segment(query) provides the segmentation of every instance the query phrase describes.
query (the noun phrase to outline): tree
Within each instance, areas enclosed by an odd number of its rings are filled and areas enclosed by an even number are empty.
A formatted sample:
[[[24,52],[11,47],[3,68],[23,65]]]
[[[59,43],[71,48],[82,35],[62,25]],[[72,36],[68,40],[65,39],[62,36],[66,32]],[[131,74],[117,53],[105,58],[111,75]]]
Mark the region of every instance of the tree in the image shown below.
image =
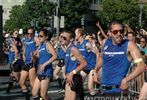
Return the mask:
[[[101,20],[103,24],[108,25],[106,24],[115,19],[116,21],[116,19],[121,21],[125,23],[126,24],[127,24],[133,28],[134,28],[139,25],[138,20],[139,13],[139,9],[138,0],[102,0],[102,9],[103,9],[99,14]]]
[[[62,4],[61,5],[60,14],[65,16],[65,26],[66,28],[70,28],[76,26],[80,26],[81,24],[81,19],[84,13],[85,15],[88,11],[89,13],[89,8],[91,1],[92,0],[63,0]]]
[[[50,16],[53,15],[56,9],[56,5],[51,2],[49,1],[51,0],[26,0],[22,6],[14,6],[11,11],[10,19],[6,21],[5,27],[4,25],[5,30],[12,30],[18,28],[26,28],[30,26],[30,22],[33,20],[39,21],[38,22],[40,27],[37,28],[39,28],[43,26],[49,27],[50,25]],[[64,15],[65,17],[65,28],[70,28],[74,26],[81,25],[81,19],[83,15],[84,14],[88,11],[89,11],[88,9],[90,5],[91,0],[63,0],[61,3],[60,11],[60,15]]]
[[[18,5],[17,6],[13,6],[11,12],[10,10],[11,15],[10,13],[10,19],[6,21],[4,28],[4,30],[8,30],[6,31],[10,30],[8,31],[12,30],[11,31],[15,29],[20,29],[18,28],[26,27],[24,26],[28,24],[26,23],[25,22],[25,17],[24,13],[21,13],[25,11],[24,10],[22,6]]]
[[[42,25],[43,26],[49,27],[49,23],[50,19],[49,18],[52,14],[55,7],[54,8],[54,4],[53,4],[47,0],[26,0],[22,6],[18,5],[20,6],[13,6],[11,11],[10,12],[10,19],[6,21],[4,28],[5,30],[9,30],[9,31],[11,30],[23,28],[24,29],[28,28],[30,26],[30,22],[33,20],[39,21],[38,22],[40,27],[38,27],[39,29]]]

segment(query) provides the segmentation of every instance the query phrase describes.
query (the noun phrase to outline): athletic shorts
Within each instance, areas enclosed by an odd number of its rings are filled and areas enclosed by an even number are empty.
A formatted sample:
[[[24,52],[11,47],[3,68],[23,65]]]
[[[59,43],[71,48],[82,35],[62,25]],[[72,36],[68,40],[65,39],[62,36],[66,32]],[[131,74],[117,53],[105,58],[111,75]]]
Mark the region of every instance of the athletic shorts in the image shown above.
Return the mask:
[[[63,67],[65,63],[64,61],[64,57],[63,59],[59,59],[58,65],[59,67]]]
[[[144,74],[144,79],[146,83],[147,81],[147,69]]]
[[[20,72],[22,70],[23,62],[20,58],[19,60],[18,60],[13,64],[11,64],[12,71],[16,72]]]
[[[83,69],[82,71],[86,73],[87,74],[89,74],[91,70]]]
[[[48,78],[49,78],[51,83],[52,79],[52,76],[46,75],[37,75],[37,76],[40,81],[43,80],[44,80]]]
[[[75,74],[73,77],[73,84],[71,88],[72,91],[79,92],[81,90],[82,86],[82,79],[81,75]]]
[[[34,68],[33,63],[30,63],[25,65],[22,67],[22,71],[23,70],[28,72],[30,69]]]

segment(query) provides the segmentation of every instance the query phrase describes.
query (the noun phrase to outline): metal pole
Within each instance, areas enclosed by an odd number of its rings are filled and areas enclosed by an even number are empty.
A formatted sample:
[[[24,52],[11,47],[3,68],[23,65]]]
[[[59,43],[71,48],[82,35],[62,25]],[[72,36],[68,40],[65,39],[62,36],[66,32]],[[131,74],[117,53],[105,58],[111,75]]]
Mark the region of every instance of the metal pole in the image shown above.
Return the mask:
[[[3,41],[4,43],[3,36],[3,8],[0,4],[0,63],[3,63]]]
[[[143,8],[143,4],[138,5],[140,6],[140,10],[139,19],[139,25],[142,29],[142,18]]]
[[[58,0],[56,11],[57,21],[57,27],[56,31],[57,37],[59,37],[60,27],[60,13],[59,15],[60,11],[59,13],[60,5],[60,0]]]

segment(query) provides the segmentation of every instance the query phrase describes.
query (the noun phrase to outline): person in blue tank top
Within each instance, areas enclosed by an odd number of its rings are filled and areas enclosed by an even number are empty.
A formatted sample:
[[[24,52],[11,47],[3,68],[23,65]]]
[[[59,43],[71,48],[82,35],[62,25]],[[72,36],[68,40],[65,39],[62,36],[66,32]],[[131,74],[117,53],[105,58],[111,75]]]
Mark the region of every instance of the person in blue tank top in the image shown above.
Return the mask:
[[[66,48],[65,63],[65,69],[66,79],[65,92],[65,96],[64,100],[76,100],[76,93],[80,93],[80,91],[82,87],[82,79],[80,75],[77,73],[79,72],[84,68],[85,68],[87,64],[85,59],[84,59],[82,55],[72,42],[71,40],[72,38],[72,33],[69,31],[65,31],[61,32],[63,33],[61,37],[61,44],[65,46]],[[85,99],[81,97],[81,100],[83,100]]]
[[[139,50],[134,42],[124,39],[124,29],[123,24],[118,21],[112,21],[110,24],[110,25],[109,29],[112,35],[111,38],[110,38],[103,40],[101,51],[101,55],[100,55],[96,66],[94,70],[94,74],[99,70],[102,65],[102,70],[101,85],[103,90],[101,91],[105,94],[111,94],[116,93],[120,94],[123,90],[127,89],[127,82],[138,76],[140,73],[144,71],[144,66],[145,66],[143,61]],[[127,76],[126,76],[132,60],[136,63],[137,66],[135,70]],[[96,79],[95,81],[97,81]]]
[[[37,69],[37,77],[36,77],[34,85],[32,91],[32,95],[34,100],[39,100],[39,98],[40,98],[38,94],[40,90],[40,96],[41,96],[43,100],[50,100],[50,97],[47,95],[48,87],[50,83],[53,76],[53,72],[52,63],[55,59],[56,61],[57,56],[55,51],[53,47],[49,41],[51,32],[49,32],[45,29],[42,29],[39,33],[38,38],[39,36],[40,44],[40,45],[38,49],[37,50],[37,54],[39,61],[39,65]]]
[[[90,75],[92,74],[90,74],[94,68],[96,64],[96,57],[97,59],[96,55],[92,50],[93,48],[91,43],[84,39],[84,30],[81,28],[77,28],[75,31],[75,38],[78,42],[77,44],[77,48],[78,48],[82,55],[85,59],[87,61],[87,65],[86,68],[83,69],[80,73],[84,79],[87,75],[88,77],[88,88],[90,95],[95,95],[96,92],[94,90],[91,76]]]
[[[13,37],[12,40],[12,45],[10,47],[9,53],[9,57],[10,71],[11,69],[10,73],[11,71],[10,78],[10,79],[8,87],[6,91],[6,93],[9,93],[11,88],[12,88],[14,81],[14,77],[16,81],[19,81],[20,77],[20,73],[22,68],[22,61],[23,63],[21,55],[22,56],[21,54],[22,50],[22,45],[21,41],[19,37]]]
[[[29,77],[30,83],[31,88],[33,88],[34,83],[36,75],[36,71],[34,70],[36,70],[34,65],[33,64],[33,60],[34,52],[35,52],[37,47],[36,46],[36,42],[38,39],[38,37],[34,37],[35,32],[33,28],[31,26],[29,29],[28,27],[27,34],[28,32],[28,37],[25,38],[23,45],[23,56],[24,66],[22,68],[21,75],[19,83],[21,87],[23,95],[25,96],[26,100],[29,100],[30,98],[30,96],[29,96],[27,87],[25,83],[28,77]]]
[[[60,33],[59,40],[56,45],[55,48],[57,51],[58,64],[56,66],[54,70],[54,74],[53,72],[54,77],[57,81],[59,85],[59,88],[58,93],[59,93],[63,90],[63,86],[61,77],[59,75],[60,70],[62,73],[63,79],[65,79],[65,74],[64,70],[65,66],[64,67],[65,63],[64,65],[65,52],[65,49],[63,45],[61,45],[60,41],[61,43],[61,39],[62,33]]]

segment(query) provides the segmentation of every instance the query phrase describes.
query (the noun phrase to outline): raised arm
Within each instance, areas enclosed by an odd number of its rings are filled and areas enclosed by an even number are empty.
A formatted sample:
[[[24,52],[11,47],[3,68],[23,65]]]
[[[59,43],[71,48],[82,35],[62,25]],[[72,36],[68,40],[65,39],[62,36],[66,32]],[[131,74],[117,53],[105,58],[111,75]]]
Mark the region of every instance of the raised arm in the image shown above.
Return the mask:
[[[100,31],[104,37],[104,38],[108,38],[108,37],[103,30],[100,25],[98,21],[96,24],[96,25],[100,30]]]

